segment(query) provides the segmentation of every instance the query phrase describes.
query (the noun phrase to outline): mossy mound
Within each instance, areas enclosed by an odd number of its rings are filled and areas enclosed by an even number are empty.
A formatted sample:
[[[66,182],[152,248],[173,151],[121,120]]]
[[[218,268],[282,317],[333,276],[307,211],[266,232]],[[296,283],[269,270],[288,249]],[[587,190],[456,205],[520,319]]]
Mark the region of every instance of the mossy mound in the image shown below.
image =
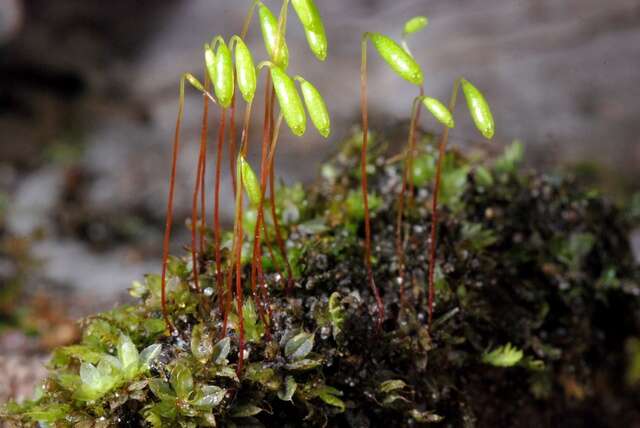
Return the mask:
[[[399,298],[398,262],[394,246],[397,192],[400,186],[400,163],[388,162],[383,141],[372,145],[370,159],[374,271],[387,313],[381,330],[376,329],[376,305],[367,284],[362,253],[363,236],[357,160],[357,136],[322,170],[322,180],[306,194],[300,186],[281,188],[276,206],[283,223],[296,285],[290,297],[283,292],[285,280],[277,273],[266,248],[264,262],[270,294],[271,325],[267,328],[260,319],[264,307],[245,301],[244,322],[248,344],[243,372],[237,375],[237,313],[231,313],[228,337],[221,338],[221,317],[217,308],[213,248],[200,255],[208,311],[193,290],[190,256],[170,260],[170,311],[179,334],[167,336],[160,311],[159,276],[151,275],[131,289],[141,302],[83,320],[84,334],[81,344],[56,350],[51,362],[51,372],[34,402],[7,406],[3,415],[15,425],[94,427],[126,426],[183,427],[210,426],[306,426],[399,427],[428,425],[453,427],[634,426],[640,422],[640,271],[631,256],[623,214],[593,191],[585,191],[570,180],[517,171],[522,147],[514,144],[495,162],[480,164],[450,151],[444,167],[435,314],[431,330],[426,325],[425,285],[430,214],[428,202],[435,161],[428,144],[415,163],[416,198],[406,213],[406,263],[403,302]],[[245,229],[250,229],[256,213],[248,212]],[[245,259],[245,285],[251,268]]]

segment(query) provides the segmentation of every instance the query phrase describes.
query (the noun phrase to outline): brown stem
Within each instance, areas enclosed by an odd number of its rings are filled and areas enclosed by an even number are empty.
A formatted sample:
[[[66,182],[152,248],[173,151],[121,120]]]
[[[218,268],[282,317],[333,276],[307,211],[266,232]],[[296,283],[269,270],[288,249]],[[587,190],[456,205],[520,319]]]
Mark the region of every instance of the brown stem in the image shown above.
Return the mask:
[[[410,186],[409,197],[411,198],[409,204],[411,207],[413,196],[413,161],[415,154],[415,135],[420,113],[420,96],[422,98],[424,91],[421,85],[419,97],[415,98],[412,106],[412,110],[407,147],[404,161],[401,190],[398,196],[398,204],[396,220],[396,237],[395,241],[396,247],[396,256],[398,260],[399,268],[399,294],[401,305],[405,304],[404,291],[405,257],[402,232],[405,201],[405,196],[407,189],[407,182],[409,177]]]
[[[200,147],[192,203],[191,234],[191,242],[192,268],[195,288],[196,292],[200,293],[198,260],[196,246],[198,231],[200,227],[198,219],[198,197],[203,186],[203,175],[204,157],[206,150],[206,144],[208,128],[208,97],[203,94],[203,110]],[[202,239],[203,234],[200,230],[200,252],[203,246]],[[208,90],[208,80],[205,80],[205,90]]]
[[[442,135],[439,144],[439,149],[434,187],[431,204],[432,214],[432,225],[430,235],[429,264],[428,281],[428,325],[431,326],[433,317],[433,308],[435,289],[435,263],[436,257],[438,218],[438,197],[440,188],[442,164],[445,154],[447,142],[448,142],[449,128],[444,125]],[[453,90],[449,105],[449,111],[453,112],[455,107],[457,95],[461,79],[457,79],[454,84]]]
[[[243,236],[242,213],[243,192],[242,191],[242,178],[240,175],[239,180],[239,187],[236,191],[236,212],[235,223],[234,246],[236,298],[236,306],[238,317],[238,332],[239,338],[237,375],[241,373],[243,368],[244,350],[245,344],[244,333],[243,296],[241,267],[242,263],[241,257]]]
[[[223,274],[221,264],[221,256],[220,239],[221,231],[219,217],[220,176],[221,170],[221,162],[224,140],[226,116],[226,109],[222,107],[220,117],[220,122],[218,130],[218,140],[216,158],[215,183],[214,214],[214,240],[215,252],[216,274],[216,285],[219,289],[223,287]]]
[[[204,149],[202,155],[202,163],[200,179],[200,202],[201,206],[200,221],[201,222],[200,239],[199,245],[201,254],[205,252],[205,235],[204,231],[206,231],[206,196],[205,179],[206,173],[207,151],[208,144],[206,134],[204,139]]]
[[[273,95],[271,91],[271,83],[270,76],[267,72],[265,91],[265,100],[263,130],[263,138],[261,150],[260,179],[261,191],[263,187],[261,183],[266,182],[267,162],[267,153],[270,141],[269,136],[271,131],[270,112],[271,98]],[[262,268],[261,261],[261,245],[260,247],[261,237],[260,233],[263,216],[264,193],[261,192],[259,204],[257,210],[257,216],[254,233],[252,262],[251,275],[251,288],[252,294],[257,300],[256,289],[257,291],[258,270]],[[258,304],[259,314],[262,318],[265,316],[262,304]]]
[[[361,155],[361,189],[363,197],[365,235],[364,256],[364,260],[367,273],[368,282],[375,298],[378,312],[377,326],[380,331],[384,317],[384,305],[382,301],[377,287],[374,281],[373,271],[371,261],[371,231],[368,198],[367,173],[367,155],[368,133],[368,115],[367,92],[367,44],[368,34],[366,33],[362,36],[361,47],[362,51],[361,74],[361,95],[362,129],[363,137]]]
[[[172,161],[166,219],[165,226],[165,230],[163,242],[161,282],[161,305],[163,317],[167,328],[173,333],[175,329],[169,318],[166,297],[166,278],[171,230],[173,219],[173,203],[175,187],[175,181],[177,166],[177,162],[179,150],[180,131],[184,107],[184,88],[185,78],[183,77],[180,82],[179,97],[179,105],[173,144]]]
[[[230,112],[229,147],[229,155],[230,169],[232,180],[232,187],[234,193],[236,189],[236,126],[235,122],[236,106],[236,102],[235,91],[232,99],[230,108]],[[234,74],[235,76],[235,69]]]
[[[267,170],[271,170],[273,165],[274,157],[281,127],[283,120],[283,115],[282,112],[279,116],[275,127],[271,126],[273,134],[266,163]],[[269,301],[269,294],[263,276],[261,258],[258,267],[259,284],[263,302],[266,307],[268,315],[268,320],[272,320],[272,310]],[[266,193],[266,182],[261,182],[261,196],[260,205],[263,205],[264,201],[264,196]],[[266,328],[265,332],[268,340],[270,337],[270,329],[267,320],[263,320]],[[266,235],[266,227],[265,230],[265,238],[269,239]],[[260,256],[260,249],[258,249],[258,256]],[[258,209],[263,211],[263,206]],[[262,221],[264,225],[264,215]],[[257,223],[255,228],[259,227]],[[269,248],[271,252],[270,243]],[[271,255],[273,258],[273,253]]]
[[[414,185],[413,166],[415,158],[416,135],[417,125],[419,122],[422,104],[419,100],[412,115],[412,120],[410,125],[409,140],[409,150],[407,159],[408,161],[405,172],[405,178],[408,178],[409,184],[409,199],[408,206],[413,207],[414,189]],[[424,97],[424,88],[421,84],[419,97]]]

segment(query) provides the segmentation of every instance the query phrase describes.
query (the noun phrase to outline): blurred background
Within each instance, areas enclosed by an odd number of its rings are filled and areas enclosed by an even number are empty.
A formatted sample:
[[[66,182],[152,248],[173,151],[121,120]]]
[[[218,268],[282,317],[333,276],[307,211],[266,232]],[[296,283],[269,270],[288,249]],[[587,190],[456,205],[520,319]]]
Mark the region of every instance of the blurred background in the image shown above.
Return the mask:
[[[0,403],[8,396],[20,397],[24,377],[37,377],[41,351],[73,339],[78,332],[71,320],[124,300],[128,285],[148,272],[158,271],[179,80],[185,70],[202,75],[202,44],[217,34],[229,36],[240,31],[250,0],[111,0],[107,3],[96,0],[0,0],[0,372],[12,372],[11,379],[0,383]],[[333,131],[330,140],[322,140],[311,128],[301,140],[284,131],[277,161],[279,173],[287,181],[313,181],[319,164],[359,122],[359,35],[364,31],[379,31],[398,38],[404,21],[418,13],[430,16],[430,26],[410,42],[414,54],[425,70],[427,93],[446,101],[454,78],[462,74],[482,89],[492,106],[498,129],[494,145],[499,148],[517,138],[525,142],[528,163],[545,171],[568,168],[606,189],[616,199],[640,190],[640,5],[637,0],[393,0],[317,0],[330,41],[327,63],[318,63],[309,52],[299,23],[289,21],[288,42],[292,53],[290,69],[314,83],[326,98],[332,113]],[[370,104],[373,128],[383,131],[407,119],[415,89],[392,74],[376,55],[370,55]],[[188,90],[178,182],[174,252],[186,243],[184,221],[190,206],[190,189],[194,179],[202,97]],[[463,146],[477,140],[468,120],[459,114],[461,126],[453,133],[452,143]],[[257,22],[253,23],[247,39],[259,59],[265,59]],[[223,214],[228,221],[232,206],[227,174],[223,182]],[[25,359],[14,357],[26,352],[34,355],[34,365],[24,370]],[[276,12],[280,2],[264,0]],[[428,131],[434,124],[424,120],[421,125]]]

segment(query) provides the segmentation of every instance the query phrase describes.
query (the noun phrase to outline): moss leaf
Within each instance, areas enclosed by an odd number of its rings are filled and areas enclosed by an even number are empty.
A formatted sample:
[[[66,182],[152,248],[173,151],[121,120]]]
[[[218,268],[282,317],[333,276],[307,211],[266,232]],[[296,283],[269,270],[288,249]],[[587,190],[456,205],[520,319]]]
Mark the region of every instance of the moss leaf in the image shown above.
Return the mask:
[[[294,361],[300,360],[306,357],[311,351],[314,345],[314,333],[301,332],[292,338],[286,343],[285,348],[285,356],[291,360]]]
[[[284,390],[278,391],[277,395],[281,400],[286,401],[291,401],[294,394],[297,389],[297,384],[293,376],[287,376],[285,380]]]
[[[221,340],[215,344],[213,348],[212,357],[214,364],[224,364],[229,353],[230,349],[231,341],[229,337],[226,337]]]
[[[523,351],[512,346],[510,342],[505,345],[497,348],[483,355],[482,360],[484,363],[498,367],[511,367],[518,363],[523,357]]]
[[[195,406],[202,407],[212,408],[218,406],[224,399],[226,397],[227,391],[224,389],[214,385],[204,385],[201,389],[203,396],[194,403]]]
[[[191,371],[187,366],[179,362],[174,368],[171,373],[171,384],[178,398],[184,400],[188,400],[193,390],[193,379]]]
[[[393,379],[395,380],[388,380],[381,383],[378,387],[378,392],[385,394],[390,392],[393,391],[405,388],[407,386],[405,382],[401,380],[397,379]]]
[[[154,344],[145,348],[140,354],[139,358],[141,367],[147,371],[150,367],[151,363],[159,356],[162,350],[162,344]]]
[[[253,404],[249,403],[247,404],[243,404],[239,405],[235,408],[231,414],[232,417],[237,418],[241,418],[253,416],[263,411],[263,409]]]

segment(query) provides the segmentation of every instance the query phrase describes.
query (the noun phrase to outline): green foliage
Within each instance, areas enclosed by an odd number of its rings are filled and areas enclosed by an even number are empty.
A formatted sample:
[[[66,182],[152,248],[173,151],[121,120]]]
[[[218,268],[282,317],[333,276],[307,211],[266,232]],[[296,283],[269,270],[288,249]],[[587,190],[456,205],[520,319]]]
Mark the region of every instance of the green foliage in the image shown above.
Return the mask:
[[[139,353],[129,336],[121,335],[117,349],[117,358],[108,354],[102,354],[97,365],[87,362],[81,363],[79,371],[79,382],[70,383],[78,388],[74,391],[74,397],[81,401],[94,401],[101,398],[110,391],[126,383],[130,382],[142,374],[148,371],[153,360],[160,354],[161,348],[160,344],[151,345]],[[66,378],[68,382],[74,378]]]
[[[252,299],[246,299],[243,304],[243,315],[245,338],[248,342],[259,342],[263,336],[265,327],[260,320],[253,301]],[[234,306],[234,312],[228,315],[231,324],[235,329],[239,324],[239,318]]]
[[[552,246],[557,258],[569,268],[574,271],[578,270],[580,266],[595,244],[595,237],[590,233],[575,232],[570,234],[568,238],[562,237],[555,240]]]
[[[349,218],[356,221],[361,221],[364,217],[364,208],[362,200],[362,190],[353,190],[348,193],[345,203],[346,203],[346,211]],[[368,194],[368,202],[369,210],[372,214],[381,207],[382,203],[381,198],[374,194]]]
[[[143,411],[146,421],[154,427],[161,427],[171,425],[185,426],[185,424],[191,423],[195,426],[216,426],[216,419],[212,411],[221,405],[227,396],[228,390],[215,385],[209,385],[195,382],[192,371],[186,363],[178,361],[170,373],[169,383],[159,378],[149,379],[149,388],[159,401],[145,407]]]
[[[479,252],[495,243],[498,239],[494,231],[483,228],[482,224],[478,223],[463,223],[461,233],[461,238],[469,243],[470,246],[474,251]]]
[[[483,363],[499,367],[510,367],[519,363],[522,359],[524,355],[522,351],[514,347],[509,342],[505,345],[501,346],[483,354],[482,359]]]
[[[503,154],[495,161],[494,168],[498,173],[506,174],[513,173],[521,162],[523,158],[524,154],[524,145],[520,141],[516,140],[504,150]]]

